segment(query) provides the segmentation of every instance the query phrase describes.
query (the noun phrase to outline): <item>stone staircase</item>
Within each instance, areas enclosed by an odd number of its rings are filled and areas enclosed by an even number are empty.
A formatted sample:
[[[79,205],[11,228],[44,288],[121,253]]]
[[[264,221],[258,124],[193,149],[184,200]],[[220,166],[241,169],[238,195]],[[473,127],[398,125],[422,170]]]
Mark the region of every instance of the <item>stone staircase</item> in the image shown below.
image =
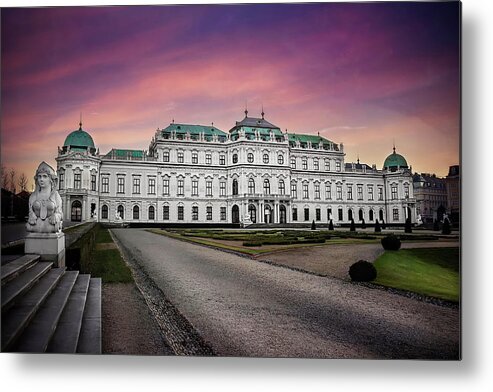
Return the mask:
[[[74,353],[101,354],[101,279],[82,274],[77,271],[68,271],[64,268],[54,268],[51,262],[42,262],[39,255],[23,255],[1,266],[1,352],[45,353]]]

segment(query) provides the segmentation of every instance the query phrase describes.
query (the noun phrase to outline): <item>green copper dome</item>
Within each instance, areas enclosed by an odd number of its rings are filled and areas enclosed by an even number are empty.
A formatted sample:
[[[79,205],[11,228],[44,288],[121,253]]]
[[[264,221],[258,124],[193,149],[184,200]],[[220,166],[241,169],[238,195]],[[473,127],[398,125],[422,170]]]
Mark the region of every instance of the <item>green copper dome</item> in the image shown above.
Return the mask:
[[[384,165],[383,164],[384,169],[397,169],[398,167],[403,168],[408,168],[408,165],[406,160],[402,155],[395,153],[395,147],[393,153],[388,156],[385,160]]]
[[[65,147],[69,147],[78,149],[82,149],[86,150],[88,146],[92,149],[96,148],[95,147],[94,142],[91,136],[86,132],[82,129],[82,125],[80,125],[80,128],[70,133],[65,140],[64,145]]]

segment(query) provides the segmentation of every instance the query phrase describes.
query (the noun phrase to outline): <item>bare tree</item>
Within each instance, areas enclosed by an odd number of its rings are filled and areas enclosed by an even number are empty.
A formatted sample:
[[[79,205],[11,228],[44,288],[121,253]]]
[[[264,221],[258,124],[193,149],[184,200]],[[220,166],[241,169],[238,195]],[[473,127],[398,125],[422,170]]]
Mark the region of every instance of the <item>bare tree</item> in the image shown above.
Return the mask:
[[[8,173],[6,167],[2,164],[0,164],[0,174],[1,188],[7,189],[8,183]]]
[[[9,183],[10,191],[15,194],[16,192],[16,180],[17,174],[14,168],[11,168],[9,172]]]
[[[28,180],[25,174],[23,173],[22,172],[19,178],[18,183],[21,192],[22,191],[27,191]]]

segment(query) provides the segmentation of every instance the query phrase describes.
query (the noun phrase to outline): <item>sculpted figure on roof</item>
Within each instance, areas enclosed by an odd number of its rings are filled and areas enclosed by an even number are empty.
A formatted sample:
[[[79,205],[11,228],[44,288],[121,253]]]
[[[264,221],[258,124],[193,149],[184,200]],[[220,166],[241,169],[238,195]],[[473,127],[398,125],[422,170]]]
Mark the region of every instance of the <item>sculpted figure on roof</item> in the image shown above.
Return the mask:
[[[31,195],[29,199],[29,211],[28,220],[26,227],[28,232],[47,233],[56,233],[61,232],[63,216],[62,211],[62,203],[61,198],[57,190],[57,177],[53,168],[44,161],[38,167],[34,178],[35,182],[35,190]]]

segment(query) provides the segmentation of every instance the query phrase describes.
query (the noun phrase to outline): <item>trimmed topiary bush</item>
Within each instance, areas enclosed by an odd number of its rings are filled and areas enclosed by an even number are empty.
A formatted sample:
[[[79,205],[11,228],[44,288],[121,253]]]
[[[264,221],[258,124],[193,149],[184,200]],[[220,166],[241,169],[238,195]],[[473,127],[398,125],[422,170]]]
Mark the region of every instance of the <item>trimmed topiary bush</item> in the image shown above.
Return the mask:
[[[381,227],[379,222],[378,219],[377,219],[375,223],[375,230],[373,231],[377,232],[381,232]]]
[[[312,230],[316,230],[316,225],[314,220],[312,220],[311,229]]]
[[[366,224],[364,219],[362,219],[361,224],[362,229],[366,229]]]
[[[381,229],[382,227],[382,229],[386,229],[385,220],[382,219]]]
[[[373,264],[364,260],[360,260],[355,263],[349,268],[349,275],[352,281],[363,282],[368,282],[373,280],[377,277],[377,273],[376,269]]]
[[[384,249],[386,250],[390,250],[395,251],[399,250],[401,246],[401,242],[399,238],[393,234],[390,234],[381,239],[381,243]]]
[[[445,218],[442,229],[442,234],[446,234],[445,235],[451,234],[451,228],[449,220],[446,218]]]
[[[412,233],[412,229],[411,220],[409,217],[407,220],[406,218],[405,227],[405,233]]]
[[[440,230],[439,225],[438,219],[437,221],[436,219],[434,220],[433,229],[434,231],[438,231]]]
[[[334,227],[332,219],[331,219],[329,223],[328,230],[333,231],[334,229]]]
[[[351,219],[350,230],[351,231],[353,232],[356,231],[354,220],[355,219]]]

